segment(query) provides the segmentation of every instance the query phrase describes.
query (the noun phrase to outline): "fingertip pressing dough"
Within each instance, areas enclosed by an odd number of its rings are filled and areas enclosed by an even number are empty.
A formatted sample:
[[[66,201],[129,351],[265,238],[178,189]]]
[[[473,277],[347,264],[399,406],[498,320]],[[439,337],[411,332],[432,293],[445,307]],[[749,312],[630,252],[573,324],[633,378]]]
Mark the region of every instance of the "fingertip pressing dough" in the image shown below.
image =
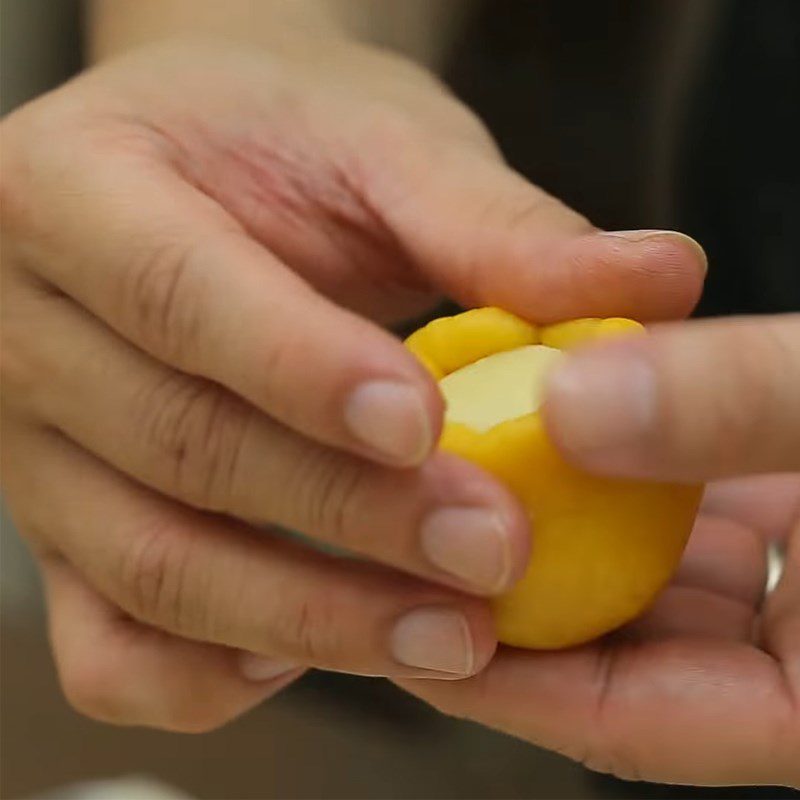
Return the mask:
[[[554,649],[577,645],[603,635],[642,614],[674,573],[693,525],[704,487],[607,478],[588,474],[567,463],[549,439],[539,413],[548,374],[575,347],[614,336],[643,334],[642,325],[627,319],[579,319],[539,328],[497,308],[483,308],[436,320],[415,333],[405,342],[438,382],[446,404],[445,423],[439,447],[474,462],[496,476],[516,495],[530,516],[532,535],[531,557],[525,575],[515,587],[492,602],[498,639],[508,645],[539,649]]]

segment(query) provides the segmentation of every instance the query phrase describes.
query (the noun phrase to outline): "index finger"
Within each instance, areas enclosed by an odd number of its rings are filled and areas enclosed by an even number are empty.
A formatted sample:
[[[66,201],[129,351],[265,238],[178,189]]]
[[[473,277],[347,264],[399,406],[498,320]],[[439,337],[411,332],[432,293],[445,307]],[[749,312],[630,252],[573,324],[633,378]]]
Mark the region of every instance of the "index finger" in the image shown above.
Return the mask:
[[[744,524],[772,541],[784,542],[791,531],[792,525],[800,523],[800,473],[788,473],[736,478],[717,482],[709,487],[704,497],[703,507],[706,511]]]
[[[39,275],[75,299],[132,342],[169,365],[223,384],[274,418],[315,439],[391,465],[419,464],[433,447],[441,420],[441,400],[430,378],[400,342],[374,324],[328,301],[253,239],[220,206],[150,154],[125,153],[52,168],[40,177],[38,200],[49,208],[41,231],[21,231],[29,262]]]
[[[760,317],[745,317],[673,323],[655,328],[650,336],[629,337],[580,352],[552,372],[543,411],[552,436],[569,459],[593,471],[632,477],[691,482],[749,474],[798,471],[800,459],[800,313]]]

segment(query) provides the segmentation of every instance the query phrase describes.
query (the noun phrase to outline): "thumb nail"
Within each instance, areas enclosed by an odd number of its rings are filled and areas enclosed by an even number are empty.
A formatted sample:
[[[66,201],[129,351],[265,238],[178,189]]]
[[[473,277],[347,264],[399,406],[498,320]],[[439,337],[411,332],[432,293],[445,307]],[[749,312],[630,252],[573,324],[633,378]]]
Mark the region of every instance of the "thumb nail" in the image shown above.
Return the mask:
[[[706,254],[702,246],[693,238],[679,231],[652,229],[643,229],[639,230],[605,231],[599,235],[620,239],[633,243],[664,241],[672,241],[689,247],[697,258],[704,272],[708,270],[708,262]]]

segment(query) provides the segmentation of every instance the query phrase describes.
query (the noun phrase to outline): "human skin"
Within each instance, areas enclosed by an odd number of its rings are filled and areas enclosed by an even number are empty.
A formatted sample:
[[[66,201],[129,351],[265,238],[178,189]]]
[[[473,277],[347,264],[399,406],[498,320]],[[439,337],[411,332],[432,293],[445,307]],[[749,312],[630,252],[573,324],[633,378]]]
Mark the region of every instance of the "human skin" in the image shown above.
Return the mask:
[[[620,398],[572,373],[551,388],[550,429],[569,457],[593,470],[693,479],[782,468],[790,474],[727,482],[712,489],[677,579],[647,619],[619,637],[577,651],[547,655],[503,651],[482,674],[466,681],[409,681],[391,650],[391,626],[408,609],[442,604],[467,619],[477,672],[495,647],[482,601],[444,587],[456,583],[421,553],[418,522],[427,509],[479,504],[501,513],[509,582],[524,564],[524,531],[512,501],[485,476],[437,455],[401,472],[385,470],[342,426],[342,397],[368,377],[401,377],[421,394],[431,445],[441,414],[431,386],[376,326],[424,309],[443,291],[469,304],[497,303],[538,321],[589,314],[629,314],[646,320],[680,317],[692,307],[702,280],[702,258],[685,240],[665,235],[607,237],[505,168],[485,131],[428,76],[400,61],[347,42],[341,28],[282,36],[279,24],[264,41],[251,19],[246,30],[225,30],[226,37],[260,48],[183,43],[107,65],[3,122],[3,454],[5,495],[41,564],[48,591],[53,647],[66,694],[81,711],[108,721],[194,732],[214,728],[293,681],[307,665],[388,674],[448,713],[470,717],[626,777],[702,783],[797,782],[798,589],[797,476],[797,321],[792,318],[693,325],[658,332],[649,351],[635,355],[633,386],[642,387],[642,357],[657,377],[658,412],[633,409],[646,424],[622,446],[598,442],[598,429],[619,433]],[[277,521],[391,566],[343,565],[249,527],[242,519]],[[185,3],[164,3],[173,28],[96,36],[99,59],[189,27]],[[787,542],[787,575],[763,606],[764,537]],[[625,374],[617,352],[610,367],[596,352],[580,364],[596,376]],[[339,387],[326,364],[352,364]],[[131,4],[104,4],[123,18]]]
[[[452,686],[404,680],[400,684],[447,713],[476,720],[624,778],[695,784],[800,784],[800,381],[800,314],[657,325],[649,338],[588,349],[554,374],[543,408],[550,432],[566,457],[592,472],[679,481],[725,479],[711,484],[678,575],[646,617],[619,634],[573,651],[549,654],[502,650],[479,676]],[[765,598],[767,543],[783,548],[786,563],[781,581]]]
[[[479,672],[496,647],[485,596],[509,586],[525,567],[528,537],[524,515],[502,486],[466,463],[433,453],[443,411],[434,383],[383,325],[426,311],[445,293],[468,305],[498,304],[540,322],[581,315],[633,315],[646,320],[680,317],[692,309],[706,269],[701,250],[684,236],[657,232],[603,233],[506,167],[484,127],[425,71],[399,58],[332,36],[284,31],[275,23],[272,45],[186,39],[112,58],[3,121],[3,488],[16,522],[42,565],[48,593],[54,651],[65,694],[84,713],[108,721],[193,731],[213,729],[294,679],[308,666],[398,677],[458,678]],[[306,545],[315,541],[342,547],[362,557],[358,562],[329,557]],[[303,532],[305,545],[263,529],[270,524]]]

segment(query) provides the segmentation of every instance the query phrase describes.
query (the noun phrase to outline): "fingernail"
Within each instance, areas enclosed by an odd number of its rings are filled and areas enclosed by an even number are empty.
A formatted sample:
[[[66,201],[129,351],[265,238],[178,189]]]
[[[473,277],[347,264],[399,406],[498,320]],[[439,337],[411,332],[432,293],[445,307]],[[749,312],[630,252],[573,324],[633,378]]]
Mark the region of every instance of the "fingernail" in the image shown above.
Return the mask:
[[[626,348],[570,358],[554,370],[550,377],[547,392],[547,416],[556,426],[559,442],[574,453],[597,453],[644,442],[656,424],[657,410],[657,385],[654,371],[647,358],[632,348]]]
[[[693,238],[679,231],[652,229],[643,229],[639,230],[619,231],[605,231],[600,234],[607,237],[623,239],[630,242],[637,243],[662,238],[669,238],[686,244],[694,251],[704,272],[707,272],[708,266],[707,256],[702,246]]]
[[[443,608],[423,608],[409,613],[400,619],[392,632],[391,641],[392,654],[399,663],[410,667],[463,676],[471,674],[474,670],[474,650],[469,626],[464,616],[455,610]]]
[[[508,529],[499,513],[487,509],[454,507],[435,510],[424,519],[420,531],[422,549],[426,556],[436,567],[476,588],[490,592],[504,588],[509,579],[510,565],[510,546]]]
[[[363,443],[393,461],[403,465],[413,465],[421,462],[433,447],[433,437],[427,409],[419,392],[411,386],[395,381],[375,381],[360,385],[350,396],[345,406],[345,421],[352,434]]]
[[[655,229],[640,229],[638,230],[606,231],[601,232],[602,235],[614,238],[619,238],[634,242],[639,242],[659,236],[680,236],[686,238],[690,238],[678,232]]]
[[[272,679],[298,668],[296,664],[291,664],[267,658],[253,653],[246,652],[241,655],[240,662],[240,672],[247,679],[256,682],[264,682]]]

